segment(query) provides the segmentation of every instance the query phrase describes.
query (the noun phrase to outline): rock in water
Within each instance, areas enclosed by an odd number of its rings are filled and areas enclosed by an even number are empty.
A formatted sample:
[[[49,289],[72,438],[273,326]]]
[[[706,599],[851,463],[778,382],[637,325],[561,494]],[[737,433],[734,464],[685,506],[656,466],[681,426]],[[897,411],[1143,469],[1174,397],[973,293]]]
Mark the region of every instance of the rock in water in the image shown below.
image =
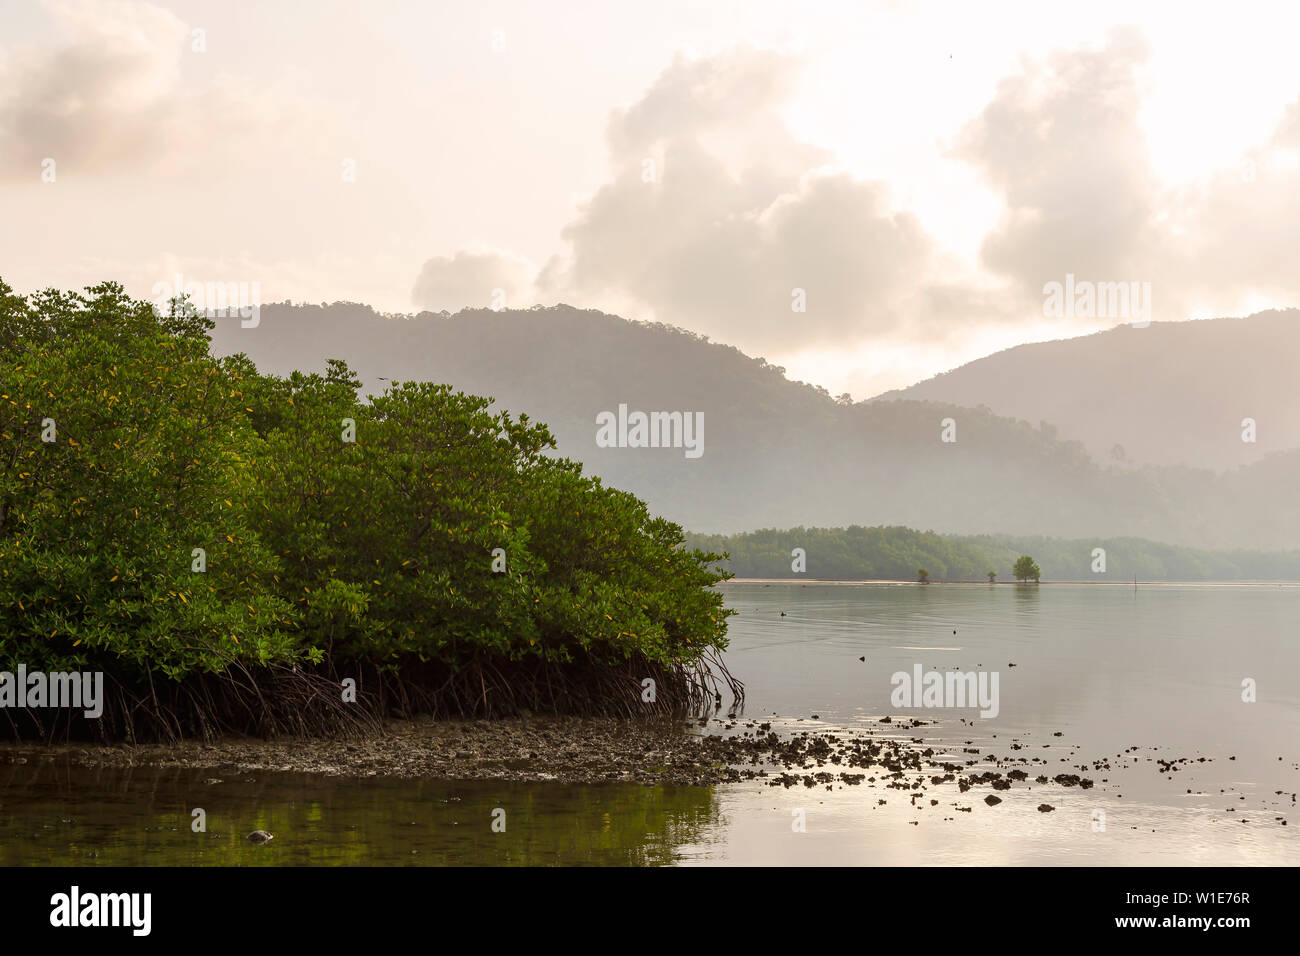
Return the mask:
[[[270,841],[275,837],[270,832],[262,830],[256,830],[247,835],[246,839],[251,842],[257,844],[263,844]]]

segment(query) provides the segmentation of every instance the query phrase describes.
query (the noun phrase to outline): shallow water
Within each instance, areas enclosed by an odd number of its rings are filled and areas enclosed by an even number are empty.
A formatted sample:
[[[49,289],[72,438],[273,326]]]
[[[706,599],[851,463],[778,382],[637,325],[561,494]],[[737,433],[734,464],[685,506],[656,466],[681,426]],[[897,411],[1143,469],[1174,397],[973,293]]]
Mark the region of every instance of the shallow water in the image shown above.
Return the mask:
[[[726,586],[733,617],[728,666],[747,683],[747,717],[770,713],[806,718],[795,726],[876,727],[877,716],[905,714],[936,723],[908,732],[965,759],[965,746],[1001,756],[1036,756],[1049,762],[1041,774],[1076,773],[1097,781],[1093,789],[1017,785],[996,808],[983,804],[984,787],[959,796],[952,784],[931,789],[916,809],[898,792],[852,786],[834,790],[736,785],[718,789],[723,824],[681,851],[685,860],[747,863],[1016,864],[1294,864],[1300,862],[1295,794],[1300,788],[1300,688],[1293,677],[1300,661],[1300,587],[1271,585],[1108,586],[732,584]],[[893,709],[891,676],[919,664],[924,669],[998,672],[999,714],[985,720],[974,710]],[[1185,758],[1199,761],[1162,775],[1155,760]],[[791,810],[806,810],[806,833],[791,833]],[[1256,681],[1257,702],[1242,702],[1244,678]],[[1037,812],[1040,801],[1055,806],[1053,813]],[[1111,770],[1091,769],[1106,758]]]
[[[718,808],[709,788],[666,788],[619,785],[580,786],[474,781],[359,779],[288,773],[228,774],[213,770],[134,769],[94,770],[35,760],[25,766],[0,766],[0,865],[483,865],[660,864],[674,861],[677,849],[716,822]],[[256,828],[274,833],[274,840],[262,846],[243,839]],[[193,832],[194,808],[206,811],[206,832]],[[492,831],[493,810],[505,809],[505,832]]]
[[[358,779],[204,770],[88,770],[26,754],[27,763],[0,763],[0,864],[542,864],[791,863],[870,864],[1033,863],[1300,864],[1294,794],[1300,787],[1300,689],[1296,685],[1300,586],[931,586],[730,583],[724,589],[733,608],[728,666],[748,686],[745,715],[797,730],[836,728],[922,740],[955,762],[996,757],[1038,758],[1030,774],[1078,773],[1097,782],[1092,790],[1020,783],[987,807],[982,786],[961,795],[954,783],[926,787],[914,803],[906,793],[877,784],[773,787],[767,778],[709,788]],[[891,675],[923,669],[997,672],[999,714],[981,719],[976,709],[897,709],[891,706]],[[909,730],[877,722],[884,715],[918,717],[927,725]],[[256,847],[241,838],[255,828],[276,833],[272,843]],[[1257,702],[1242,702],[1244,679],[1257,682]],[[190,829],[195,807],[206,812],[206,833]],[[1155,759],[1192,761],[1162,773]]]

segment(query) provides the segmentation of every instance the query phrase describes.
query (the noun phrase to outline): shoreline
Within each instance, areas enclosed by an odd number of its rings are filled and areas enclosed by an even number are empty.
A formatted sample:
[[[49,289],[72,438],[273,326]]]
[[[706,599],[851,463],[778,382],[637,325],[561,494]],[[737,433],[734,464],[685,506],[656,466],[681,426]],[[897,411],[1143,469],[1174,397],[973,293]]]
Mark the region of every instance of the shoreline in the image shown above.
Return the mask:
[[[172,744],[0,743],[0,762],[17,763],[64,758],[84,767],[113,769],[143,767],[221,770],[227,772],[293,772],[364,778],[382,776],[403,778],[487,779],[573,783],[623,782],[704,785],[720,782],[728,776],[712,741],[725,738],[691,732],[685,720],[535,716],[527,718],[436,719],[425,717],[387,722],[382,732],[357,738],[318,738],[284,737],[269,739],[223,737],[207,743],[196,740]]]
[[[916,731],[934,722],[913,717],[878,717],[871,728],[800,730],[781,718],[588,718],[536,716],[526,718],[394,721],[381,734],[357,739],[222,739],[212,743],[184,742],[174,745],[0,744],[0,762],[10,765],[65,760],[89,769],[166,769],[207,770],[224,774],[286,772],[336,777],[543,782],[566,784],[634,783],[639,785],[702,786],[760,780],[767,786],[818,788],[865,785],[904,791],[912,801],[931,788],[953,783],[959,796],[977,786],[999,791],[1046,785],[1091,788],[1094,782],[1071,773],[1049,778],[1047,757],[956,753],[950,745],[928,744]],[[993,806],[1003,799],[990,795],[983,801]]]
[[[1267,580],[1217,581],[1139,581],[1109,580],[1100,581],[1082,580],[1057,580],[1036,582],[969,580],[931,580],[924,584],[915,580],[889,579],[832,579],[810,578],[746,578],[736,577],[719,583],[715,587],[739,584],[807,584],[852,586],[877,585],[928,587],[936,585],[1025,586],[1031,583],[1035,586],[1053,586],[1057,585],[1119,587],[1188,587],[1300,587],[1300,581]]]

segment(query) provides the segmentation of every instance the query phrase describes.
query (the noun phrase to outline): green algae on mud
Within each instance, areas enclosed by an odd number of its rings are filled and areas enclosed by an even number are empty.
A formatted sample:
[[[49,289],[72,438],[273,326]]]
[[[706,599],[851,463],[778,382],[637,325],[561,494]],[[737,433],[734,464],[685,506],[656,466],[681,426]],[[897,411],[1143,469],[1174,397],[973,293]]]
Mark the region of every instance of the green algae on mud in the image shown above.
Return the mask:
[[[680,848],[700,841],[702,832],[719,825],[719,810],[712,788],[618,784],[578,784],[378,777],[367,779],[312,773],[214,771],[209,768],[142,766],[88,767],[48,752],[26,758],[28,764],[0,766],[0,866],[445,866],[664,865],[679,862]],[[256,845],[245,837],[253,829],[274,833],[276,839]],[[505,833],[491,829],[496,809],[506,809]],[[192,810],[204,809],[206,830],[194,832]]]

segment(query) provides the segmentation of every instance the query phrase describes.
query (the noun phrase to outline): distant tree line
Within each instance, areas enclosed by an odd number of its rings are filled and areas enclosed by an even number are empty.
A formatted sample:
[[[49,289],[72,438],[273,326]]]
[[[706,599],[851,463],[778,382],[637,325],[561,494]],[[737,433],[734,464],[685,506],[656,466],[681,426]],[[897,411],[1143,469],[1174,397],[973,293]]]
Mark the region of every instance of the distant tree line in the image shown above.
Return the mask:
[[[1039,537],[944,535],[895,526],[822,528],[765,529],[731,536],[687,534],[687,546],[730,555],[718,565],[739,577],[917,581],[919,577],[935,581],[1014,581],[1016,560],[1029,554],[1045,581],[1143,580],[1148,581],[1300,581],[1300,551],[1274,552],[1211,552],[1132,538],[1079,540]],[[806,573],[794,572],[791,551],[797,547],[805,550]]]

